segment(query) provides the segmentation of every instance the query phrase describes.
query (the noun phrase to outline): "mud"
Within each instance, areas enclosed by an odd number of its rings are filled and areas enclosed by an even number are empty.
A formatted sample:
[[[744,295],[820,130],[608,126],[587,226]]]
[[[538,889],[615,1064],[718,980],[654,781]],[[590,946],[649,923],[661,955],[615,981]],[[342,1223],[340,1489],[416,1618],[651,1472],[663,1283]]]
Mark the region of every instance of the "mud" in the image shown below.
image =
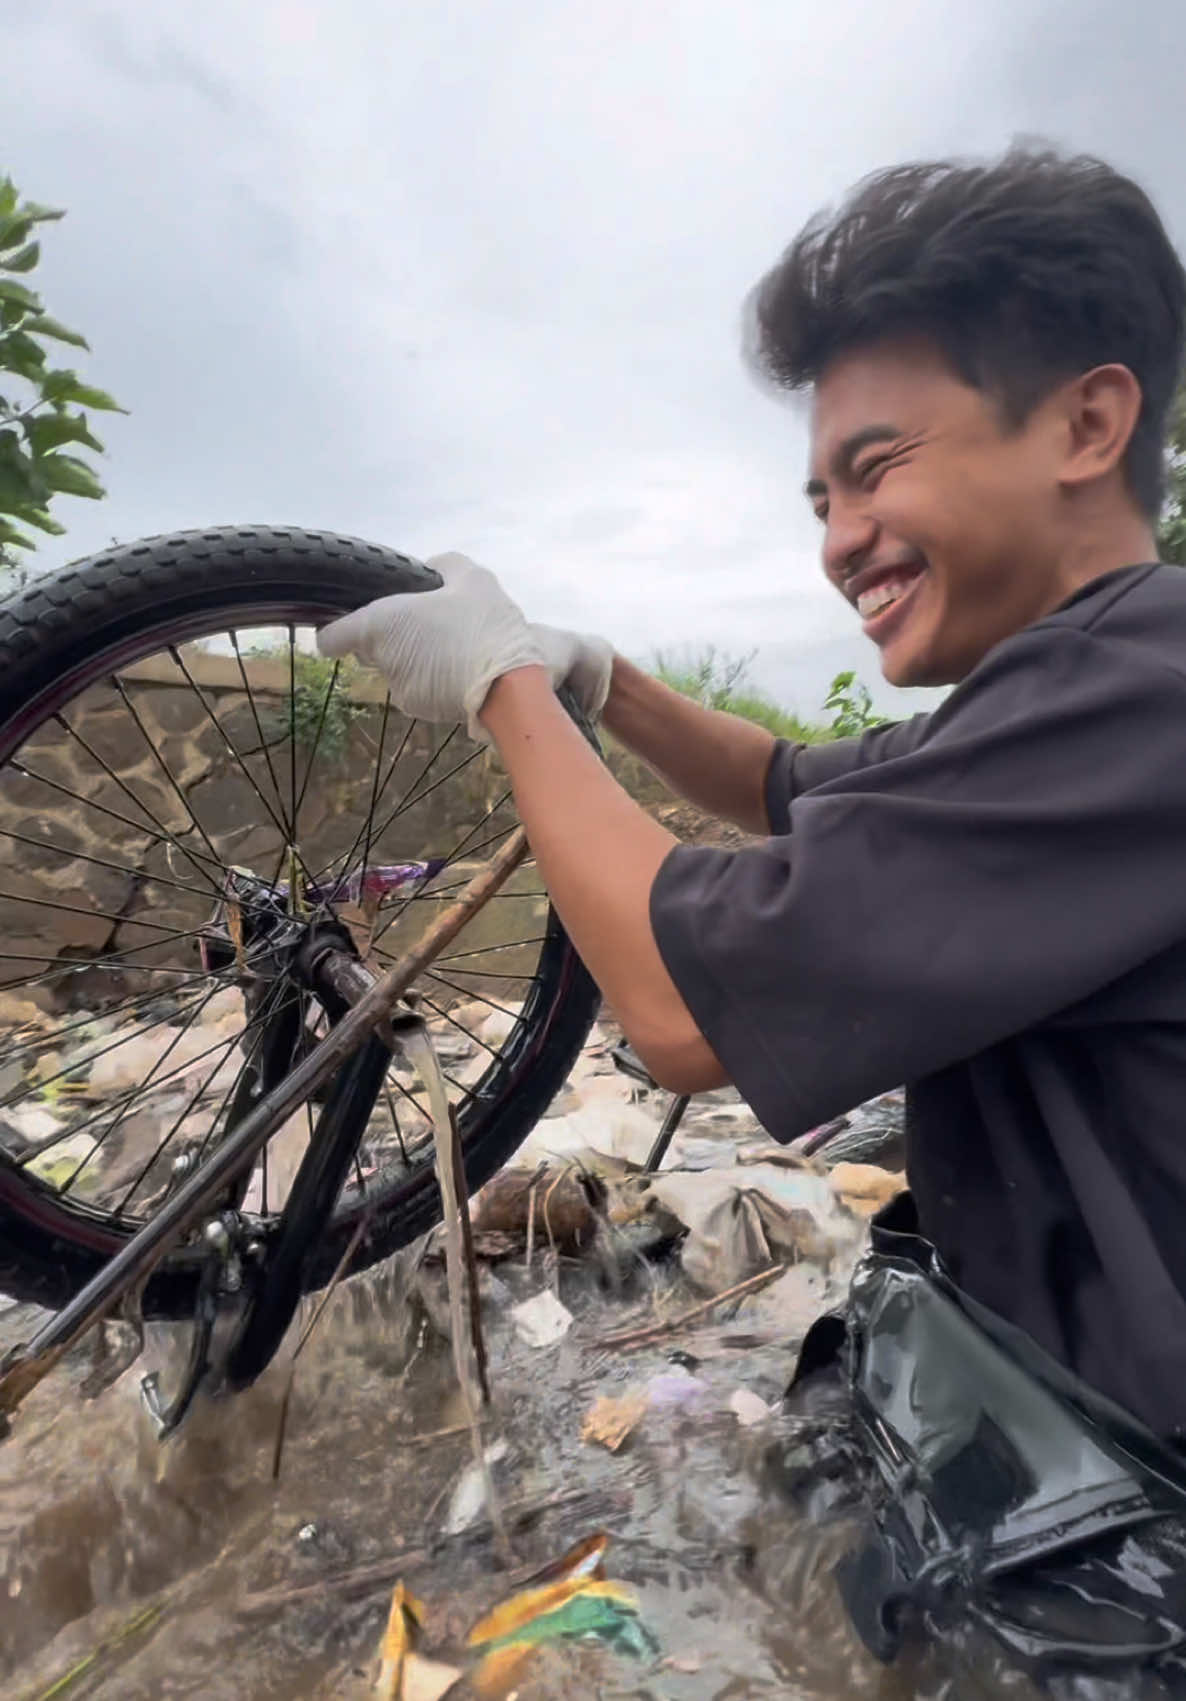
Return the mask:
[[[298,1368],[278,1483],[270,1475],[285,1367],[232,1402],[206,1404],[164,1448],[151,1437],[136,1392],[145,1359],[92,1404],[77,1399],[87,1361],[79,1356],[29,1401],[0,1452],[0,1517],[4,1554],[0,1681],[6,1697],[38,1697],[98,1648],[98,1656],[67,1693],[131,1701],[164,1696],[243,1701],[361,1696],[397,1575],[428,1602],[430,1644],[448,1650],[472,1619],[520,1577],[596,1527],[611,1531],[612,1574],[634,1585],[664,1655],[650,1668],[580,1643],[543,1651],[519,1698],[591,1695],[702,1701],[774,1696],[802,1701],[889,1701],[974,1694],[922,1666],[879,1667],[848,1628],[829,1574],[844,1537],[807,1528],[769,1487],[763,1461],[783,1419],[745,1429],[728,1405],[738,1387],[775,1401],[790,1369],[791,1348],[761,1295],[712,1325],[634,1354],[598,1347],[598,1337],[679,1281],[675,1273],[637,1271],[626,1292],[607,1294],[587,1265],[561,1263],[558,1289],[575,1322],[560,1344],[540,1351],[521,1344],[507,1318],[511,1303],[543,1285],[538,1267],[502,1266],[485,1280],[495,1397],[489,1432],[508,1443],[494,1476],[509,1509],[537,1509],[513,1531],[515,1571],[508,1577],[481,1522],[452,1539],[440,1534],[449,1497],[470,1459],[465,1433],[438,1435],[461,1422],[447,1347],[408,1288],[405,1262],[359,1279],[336,1297]],[[580,1440],[581,1418],[595,1399],[660,1377],[661,1394],[618,1454]],[[146,1359],[166,1366],[181,1338],[159,1329]],[[26,1331],[30,1319],[11,1307],[0,1319],[5,1343]],[[381,1579],[351,1586],[343,1575],[383,1562]]]

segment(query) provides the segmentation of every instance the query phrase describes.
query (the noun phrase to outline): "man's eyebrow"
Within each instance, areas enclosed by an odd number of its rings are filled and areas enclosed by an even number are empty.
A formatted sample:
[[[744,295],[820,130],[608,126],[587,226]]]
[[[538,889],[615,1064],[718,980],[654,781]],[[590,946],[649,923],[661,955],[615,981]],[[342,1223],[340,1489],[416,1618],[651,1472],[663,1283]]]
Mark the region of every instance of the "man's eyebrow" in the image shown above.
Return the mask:
[[[901,429],[890,424],[871,424],[855,432],[841,442],[833,456],[829,470],[834,479],[844,478],[851,470],[852,462],[862,449],[873,443],[880,442],[901,436]],[[827,481],[813,477],[804,485],[804,493],[811,500],[827,494]]]

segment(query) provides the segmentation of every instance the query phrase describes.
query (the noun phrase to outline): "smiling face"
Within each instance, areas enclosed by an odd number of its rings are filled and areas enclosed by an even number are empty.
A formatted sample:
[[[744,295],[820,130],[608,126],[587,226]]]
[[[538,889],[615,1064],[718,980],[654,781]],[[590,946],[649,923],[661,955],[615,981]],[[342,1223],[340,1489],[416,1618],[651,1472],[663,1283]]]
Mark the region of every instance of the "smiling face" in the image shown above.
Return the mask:
[[[844,354],[827,367],[814,391],[811,426],[811,475],[806,492],[825,528],[824,565],[829,578],[855,606],[866,634],[880,649],[883,674],[895,685],[943,685],[963,679],[992,646],[1058,605],[1075,587],[1067,576],[1068,532],[1062,481],[1069,441],[1057,397],[1038,405],[1019,429],[1006,427],[995,399],[959,380],[929,343],[897,340]]]

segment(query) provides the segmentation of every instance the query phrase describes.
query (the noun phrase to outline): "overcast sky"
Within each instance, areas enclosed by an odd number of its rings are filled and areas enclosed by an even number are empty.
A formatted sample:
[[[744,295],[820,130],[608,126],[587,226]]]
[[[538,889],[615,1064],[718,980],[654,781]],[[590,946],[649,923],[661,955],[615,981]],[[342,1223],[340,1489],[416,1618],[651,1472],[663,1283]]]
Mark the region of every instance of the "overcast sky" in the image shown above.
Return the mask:
[[[754,672],[785,701],[812,711],[836,668],[854,665],[874,684],[876,657],[819,571],[815,530],[801,495],[807,441],[800,410],[758,391],[738,360],[739,302],[808,216],[870,169],[918,155],[995,152],[1020,132],[1099,152],[1141,176],[1179,239],[1186,237],[1181,0],[596,0],[205,0],[202,8],[152,7],[144,0],[60,0],[2,9],[5,168],[27,195],[70,210],[47,234],[39,282],[51,310],[90,336],[88,371],[132,411],[107,425],[106,504],[61,503],[70,535],[40,553],[47,566],[106,543],[175,527],[254,520],[343,529],[420,555],[457,547],[495,567],[531,615],[602,631],[630,655],[689,644],[759,652]]]

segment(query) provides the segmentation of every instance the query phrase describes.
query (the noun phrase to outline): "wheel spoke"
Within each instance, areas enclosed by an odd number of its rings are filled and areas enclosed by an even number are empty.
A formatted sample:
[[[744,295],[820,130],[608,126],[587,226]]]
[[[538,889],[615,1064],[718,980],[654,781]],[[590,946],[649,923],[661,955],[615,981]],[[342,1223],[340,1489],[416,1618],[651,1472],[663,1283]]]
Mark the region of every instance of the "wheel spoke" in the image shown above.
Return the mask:
[[[121,679],[112,675],[112,684],[140,733],[156,765],[160,770],[166,782],[185,810],[195,830],[215,864],[225,871],[225,863],[209,838],[186,794],[168,766],[135,707]],[[174,839],[175,847],[193,861],[188,848]],[[82,737],[75,731],[74,737]],[[200,864],[195,865],[201,873]],[[156,823],[163,828],[164,823]]]
[[[364,874],[368,864],[372,839],[372,829],[379,790],[379,778],[382,765],[382,757],[391,705],[390,691],[385,697],[369,805],[364,826],[365,830],[362,859],[362,867]]]
[[[388,1079],[390,1083],[404,1098],[408,1099],[426,1121],[431,1125],[431,1115],[410,1090],[403,1085],[398,1079],[389,1074]]]
[[[60,913],[111,920],[117,924],[135,926],[162,933],[173,939],[180,937],[178,931],[162,924],[149,921],[139,916],[97,908],[87,908],[35,897],[31,895],[0,891],[0,899],[52,910]]]
[[[295,628],[290,622],[288,626],[289,650],[289,751],[291,812],[289,818],[291,825],[290,837],[295,849],[297,784],[296,779],[296,691],[295,668]],[[296,896],[294,891],[290,896],[294,905]]]
[[[106,969],[110,964],[120,962],[139,973],[166,974],[185,979],[205,979],[205,970],[188,970],[166,965],[127,963],[127,959],[139,952],[161,949],[166,942],[156,940],[126,948],[118,952],[104,952],[99,956],[83,959],[55,959],[55,967],[13,980],[3,981],[0,990],[9,991],[19,987],[29,987],[56,980],[97,968]],[[34,951],[22,953],[0,952],[0,959],[21,962],[45,959]],[[204,937],[209,929],[204,927],[182,930],[173,935],[173,942]]]
[[[124,1090],[102,1105],[81,1121],[63,1128],[20,1155],[17,1160],[18,1166],[24,1167],[43,1153],[86,1130],[111,1112],[114,1107],[141,1093],[143,1084],[137,1083],[134,1087]],[[255,1018],[236,1034],[221,1038],[156,1081],[156,1091],[216,1051],[227,1052],[264,1019],[263,1015]]]
[[[483,752],[480,748],[475,749],[438,781],[417,794],[416,789],[431,770],[458,733],[460,727],[453,727],[441,743],[430,755],[404,798],[393,808],[382,824],[371,836],[372,843],[378,844],[396,819],[436,789],[436,785],[458,773]]]
[[[227,1060],[228,1051],[218,1060],[172,1123],[165,1136],[122,1197],[116,1209],[119,1216],[123,1215],[139,1187],[163,1154],[179,1129],[198,1104]],[[253,1063],[263,1038],[263,1012],[260,1018],[247,1053],[234,1079],[227,1088],[211,1120],[210,1127],[198,1150],[198,1159],[204,1153],[212,1135],[231,1102],[246,1071]],[[263,1149],[263,1160],[266,1167],[267,1147],[266,1143]],[[228,1045],[232,1046],[239,1041],[233,1037]],[[262,1213],[266,1215],[266,1202]]]
[[[534,944],[542,944],[546,942],[547,935],[538,935],[519,940],[504,942],[498,944],[440,956],[433,960],[438,963],[454,963],[464,959],[489,956],[502,951],[517,949]]]
[[[264,733],[258,712],[254,694],[248,679],[239,645],[237,632],[232,628],[227,633],[234,651],[238,668],[257,735],[260,741],[259,748],[263,753],[278,805],[282,811],[283,805],[280,787],[272,760],[270,747]]]
[[[388,1082],[385,1078],[384,1085],[384,1091],[396,1138],[400,1149],[402,1160],[406,1167],[409,1161],[408,1155],[399,1121],[394,1099]]]
[[[2,1055],[6,1062],[25,1053],[35,1054],[41,1051],[57,1049],[64,1035],[91,1025],[95,1019],[93,1015],[87,1014],[70,1023],[56,1027],[50,1032],[41,1034],[37,1039],[5,1047]],[[163,997],[160,989],[150,989],[104,1011],[104,1018],[107,1019],[141,1005],[149,1006]],[[197,977],[204,980],[209,978],[203,974]]]
[[[138,1039],[160,1027],[170,1025],[173,1017],[179,1013],[175,1010],[138,1028],[132,1033],[125,1032],[97,1050],[75,1059],[47,1078],[27,1085],[0,1101],[0,1109],[9,1109],[32,1097],[43,1095],[45,1088],[76,1073],[83,1067],[91,1064],[133,1039]],[[203,1001],[199,994],[190,1004],[182,1006],[183,1011],[190,1009],[192,1003],[206,1001],[214,995],[212,991]],[[216,985],[214,992],[223,989]]]
[[[416,895],[423,894],[449,865],[458,857],[470,838],[511,796],[508,790],[490,806],[482,818],[463,837],[444,860],[436,871],[417,884],[416,891],[403,899],[382,927],[375,932],[372,941],[372,946],[399,920]],[[515,829],[510,825],[476,847],[471,847],[469,854],[475,855],[486,846],[497,842]]]
[[[318,872],[317,879],[319,883],[324,881],[331,870],[340,864],[340,873],[348,870],[361,845],[365,828],[365,824],[355,837],[348,851],[342,856],[335,856]],[[392,757],[379,788],[379,794],[384,793],[402,757],[411,735],[418,723],[416,719],[410,719],[406,727],[398,748]],[[373,836],[376,840],[381,837],[381,833]]]
[[[178,1028],[177,1033],[153,1065],[144,1079],[139,1085],[139,1092],[143,1093],[151,1086],[154,1077],[186,1035],[190,1032],[203,1011],[221,989],[216,984],[207,995],[196,1003],[184,1025]],[[120,1111],[66,1181],[62,1183],[58,1191],[63,1194],[70,1188],[95,1155],[113,1136],[119,1127],[126,1119],[131,1109],[131,1100]]]
[[[72,850],[4,828],[0,828],[0,835],[38,850],[48,852],[136,878],[142,878],[152,883],[168,887],[209,900],[209,890],[188,885],[166,876],[132,868],[77,850]]]
[[[431,970],[425,969],[425,977],[436,981],[467,1000],[471,1000],[483,1003],[493,1010],[518,1021],[521,1013],[513,1010],[475,989],[464,987]]]
[[[427,1006],[440,1018],[455,1028],[468,1039],[482,1048],[493,1058],[498,1058],[499,1052],[462,1024],[456,1021],[445,1009],[437,1004],[421,991],[420,1001]]]
[[[457,975],[505,982],[509,980],[519,983],[533,984],[539,980],[539,974],[527,975],[518,974],[511,971],[492,972],[465,968],[455,968],[451,971]]]
[[[440,776],[422,791],[409,795],[393,810],[375,836],[376,841],[381,838],[394,822],[475,761],[485,751],[479,746],[469,753],[444,774]],[[455,728],[436,753],[438,757],[456,732]]]
[[[210,704],[206,695],[194,679],[176,647],[170,645],[169,653],[189,684],[210,722],[217,731],[226,751],[238,768],[281,836],[283,842],[282,863],[284,851],[291,850],[307,879],[310,875],[300,858],[300,854],[284,821],[278,816],[243,760],[242,756],[230,739]],[[292,797],[295,802],[295,744],[292,749]],[[295,728],[295,699],[291,699],[290,719]],[[279,868],[272,884],[279,878]]]
[[[210,875],[198,864],[203,854],[181,844],[167,831],[157,831],[91,798],[82,795],[48,776],[30,768],[23,761],[13,758],[10,765],[16,773],[40,783],[84,807],[93,809],[135,830],[139,835],[148,837],[156,841],[171,844],[189,859],[206,879],[210,880]],[[211,891],[220,894],[220,887],[211,880]],[[224,864],[218,860],[216,865],[220,873],[224,871]]]

